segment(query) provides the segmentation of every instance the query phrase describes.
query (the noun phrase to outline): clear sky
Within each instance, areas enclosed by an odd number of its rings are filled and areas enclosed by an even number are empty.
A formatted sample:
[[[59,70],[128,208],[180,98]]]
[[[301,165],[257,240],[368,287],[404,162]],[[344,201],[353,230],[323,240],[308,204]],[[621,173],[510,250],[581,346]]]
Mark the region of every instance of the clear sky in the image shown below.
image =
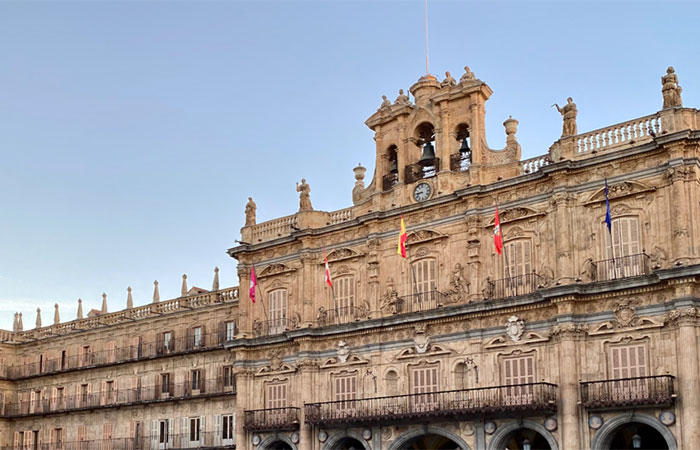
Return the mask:
[[[368,168],[367,184],[373,171],[374,141],[364,122],[378,107],[383,93],[393,99],[425,73],[423,0],[414,1],[106,2],[0,2],[0,209],[0,328],[11,329],[14,311],[23,311],[25,330],[34,326],[36,308],[41,306],[44,325],[52,323],[54,303],[59,303],[63,321],[76,317],[77,297],[82,297],[85,312],[100,307],[102,291],[108,294],[109,311],[125,308],[126,286],[132,286],[137,306],[151,301],[153,280],[159,279],[162,299],[178,297],[182,273],[188,273],[190,284],[210,289],[214,266],[220,266],[222,286],[237,285],[236,262],[224,253],[240,235],[248,195],[258,203],[258,222],[294,213],[299,205],[294,182],[306,177],[315,209],[337,210],[351,205],[352,169],[359,161]],[[561,132],[561,117],[550,105],[572,96],[579,108],[578,129],[582,132],[653,113],[662,105],[660,78],[669,64],[677,69],[685,106],[700,107],[699,2],[640,1],[528,2],[429,0],[430,71],[442,77],[447,69],[458,79],[466,64],[495,91],[487,106],[487,138],[492,149],[504,147],[503,121],[510,115],[520,121],[518,136],[524,159],[545,153]]]

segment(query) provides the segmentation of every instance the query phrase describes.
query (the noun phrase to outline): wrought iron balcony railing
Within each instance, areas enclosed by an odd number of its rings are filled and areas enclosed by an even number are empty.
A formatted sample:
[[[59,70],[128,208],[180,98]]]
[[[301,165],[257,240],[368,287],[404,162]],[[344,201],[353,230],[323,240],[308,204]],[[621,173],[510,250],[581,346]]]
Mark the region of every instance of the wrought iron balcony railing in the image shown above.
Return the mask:
[[[0,371],[0,376],[10,379],[18,379],[36,376],[48,375],[63,372],[140,360],[169,355],[189,353],[219,348],[232,338],[223,331],[207,333],[197,337],[192,336],[172,338],[168,341],[143,342],[139,345],[119,347],[107,350],[86,352],[76,355],[67,355],[63,358],[47,359],[36,362],[6,367]]]
[[[427,178],[435,176],[440,171],[440,158],[436,158],[429,164],[416,163],[405,166],[405,183],[409,184]]]
[[[484,294],[485,298],[491,300],[512,297],[529,294],[534,292],[539,288],[543,287],[544,283],[544,279],[537,273],[533,272],[521,275],[495,280],[491,280],[487,278],[486,286],[484,290]]]
[[[446,303],[447,297],[444,293],[436,290],[433,290],[397,297],[397,305],[391,305],[392,313],[399,314],[429,310],[441,307]]]
[[[2,446],[0,450],[169,450],[222,447],[235,448],[234,429],[215,432],[200,432],[193,430],[185,434],[173,434],[155,435],[151,437],[144,436],[131,438],[118,438],[91,440],[78,440],[46,443],[42,442]]]
[[[281,408],[276,408],[253,410],[248,410],[244,411],[244,428],[249,431],[289,431],[299,429],[300,421],[300,408],[294,407],[285,407]]]
[[[173,383],[166,381],[157,385],[144,386],[134,389],[115,389],[92,393],[85,392],[81,394],[6,403],[4,406],[0,406],[0,416],[7,418],[53,414],[68,412],[78,410],[86,410],[156,402],[161,402],[203,397],[236,394],[235,382],[231,384],[232,379],[219,378],[196,381],[192,380],[186,383]]]
[[[471,152],[459,152],[461,153],[450,154],[450,171],[467,171],[471,164]]]
[[[644,253],[640,253],[632,255],[622,256],[605,260],[597,261],[592,263],[592,281],[606,281],[650,274],[651,270],[650,257]]]
[[[396,185],[398,184],[398,173],[394,172],[383,176],[382,181],[382,189],[383,191],[387,191],[391,189]]]
[[[585,382],[581,382],[581,396],[583,406],[590,409],[600,409],[639,406],[669,406],[673,404],[675,398],[673,382],[675,377],[669,375],[637,377]]]
[[[536,414],[544,412],[550,413],[556,411],[557,395],[557,385],[548,383],[523,384],[425,393],[305,404],[305,423],[320,425],[343,424],[365,424],[423,419],[437,419],[447,417],[478,417],[486,415],[491,416],[502,414]]]

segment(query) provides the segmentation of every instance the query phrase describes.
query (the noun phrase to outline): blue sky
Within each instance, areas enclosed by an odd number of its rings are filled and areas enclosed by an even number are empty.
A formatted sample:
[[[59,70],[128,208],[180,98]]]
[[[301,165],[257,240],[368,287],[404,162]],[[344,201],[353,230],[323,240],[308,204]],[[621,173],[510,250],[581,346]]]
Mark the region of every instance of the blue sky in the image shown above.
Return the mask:
[[[53,303],[59,303],[63,321],[75,317],[78,296],[83,299],[85,312],[101,305],[101,292],[107,292],[110,312],[125,307],[127,285],[133,287],[136,305],[150,302],[153,279],[160,281],[161,299],[178,296],[182,273],[188,273],[190,285],[210,288],[214,266],[221,267],[222,286],[237,285],[235,262],[224,253],[239,236],[247,196],[256,199],[259,222],[295,212],[298,204],[295,182],[307,178],[315,209],[336,210],[351,205],[352,168],[361,161],[372,175],[375,144],[364,120],[378,108],[383,93],[392,99],[425,73],[423,0],[414,1],[114,2],[0,2],[0,165],[0,328],[11,329],[13,311],[23,311],[25,329],[33,327],[36,307],[42,307],[44,325],[53,320]],[[510,115],[520,121],[518,136],[525,158],[543,154],[561,132],[561,117],[550,105],[572,95],[579,108],[578,130],[582,132],[653,113],[661,107],[660,78],[669,64],[677,68],[685,106],[700,106],[700,67],[697,32],[698,2],[621,1],[556,2],[448,1],[429,0],[430,71],[441,76],[449,69],[457,79],[466,64],[495,91],[487,106],[487,138],[492,149],[504,147],[503,122]]]

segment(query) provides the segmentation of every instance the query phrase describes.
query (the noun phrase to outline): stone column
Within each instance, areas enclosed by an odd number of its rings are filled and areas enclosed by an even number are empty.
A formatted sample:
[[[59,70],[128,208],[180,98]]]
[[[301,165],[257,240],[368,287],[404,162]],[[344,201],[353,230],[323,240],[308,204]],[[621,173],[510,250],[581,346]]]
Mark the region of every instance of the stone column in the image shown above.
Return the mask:
[[[323,295],[318,303],[314,305],[314,282],[316,278],[320,278],[320,274],[316,274],[317,264],[320,259],[316,255],[310,253],[302,253],[300,259],[302,263],[301,273],[297,279],[297,286],[299,294],[297,301],[301,303],[296,306],[302,309],[301,319],[302,323],[298,326],[307,326],[316,320],[316,311],[319,306],[328,307],[324,304],[325,298],[325,293],[323,289],[319,290]],[[293,312],[290,310],[289,315]],[[305,243],[301,243],[305,246]]]
[[[299,364],[300,374],[300,391],[298,407],[301,407],[300,426],[299,434],[300,438],[297,446],[298,450],[314,450],[313,431],[313,426],[305,424],[305,418],[304,403],[311,403],[319,400],[315,396],[316,393],[314,389],[309,389],[308,387],[314,386],[314,375],[318,369],[318,365],[312,360],[306,360]]]
[[[550,201],[551,205],[554,209],[554,226],[553,235],[555,236],[556,264],[555,262],[556,270],[555,276],[558,283],[563,284],[567,284],[573,282],[576,277],[573,269],[572,246],[571,238],[572,234],[569,209],[569,204],[572,200],[571,196],[564,192],[554,193]]]
[[[681,414],[682,444],[679,448],[688,449],[695,449],[700,448],[700,416],[697,412],[700,408],[700,384],[698,380],[699,365],[698,360],[698,351],[696,327],[698,311],[694,308],[679,311],[678,324],[678,372],[677,377]]]

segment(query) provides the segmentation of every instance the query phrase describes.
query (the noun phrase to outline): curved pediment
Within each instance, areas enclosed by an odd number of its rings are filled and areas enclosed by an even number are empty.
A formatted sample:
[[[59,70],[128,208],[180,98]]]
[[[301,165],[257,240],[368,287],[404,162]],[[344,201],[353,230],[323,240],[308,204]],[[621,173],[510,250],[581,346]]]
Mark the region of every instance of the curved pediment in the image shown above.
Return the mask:
[[[288,363],[283,363],[278,366],[266,366],[257,371],[256,376],[265,376],[273,374],[279,374],[292,373],[296,372],[296,368]]]
[[[327,256],[329,263],[343,261],[361,257],[365,255],[355,250],[350,248],[345,247],[343,248],[335,249],[327,254]],[[325,264],[325,260],[321,260],[320,264]]]
[[[407,234],[407,244],[417,244],[424,243],[447,238],[448,236],[445,234],[435,230],[425,229],[413,231]]]
[[[546,214],[530,207],[524,206],[509,208],[499,212],[499,217],[501,225],[528,219],[540,216],[545,216]],[[493,228],[495,221],[495,213],[484,227]]]
[[[257,276],[257,278],[262,278],[274,275],[277,275],[286,273],[290,273],[296,271],[296,269],[281,263],[276,264],[272,264],[267,266],[263,268]]]
[[[608,185],[608,198],[613,199],[622,198],[643,193],[652,192],[657,189],[637,181],[626,181]],[[587,206],[605,201],[605,190],[604,186],[602,186],[592,193],[584,202],[584,206]]]
[[[340,358],[335,357],[329,358],[319,367],[323,368],[332,368],[344,366],[350,366],[364,364],[368,364],[369,360],[363,358],[356,354],[350,354],[344,362],[341,361]]]
[[[401,351],[396,357],[397,360],[410,359],[418,357],[422,357],[442,355],[447,355],[452,353],[452,351],[441,345],[435,344],[429,344],[426,352],[420,352],[415,346],[407,348]]]

